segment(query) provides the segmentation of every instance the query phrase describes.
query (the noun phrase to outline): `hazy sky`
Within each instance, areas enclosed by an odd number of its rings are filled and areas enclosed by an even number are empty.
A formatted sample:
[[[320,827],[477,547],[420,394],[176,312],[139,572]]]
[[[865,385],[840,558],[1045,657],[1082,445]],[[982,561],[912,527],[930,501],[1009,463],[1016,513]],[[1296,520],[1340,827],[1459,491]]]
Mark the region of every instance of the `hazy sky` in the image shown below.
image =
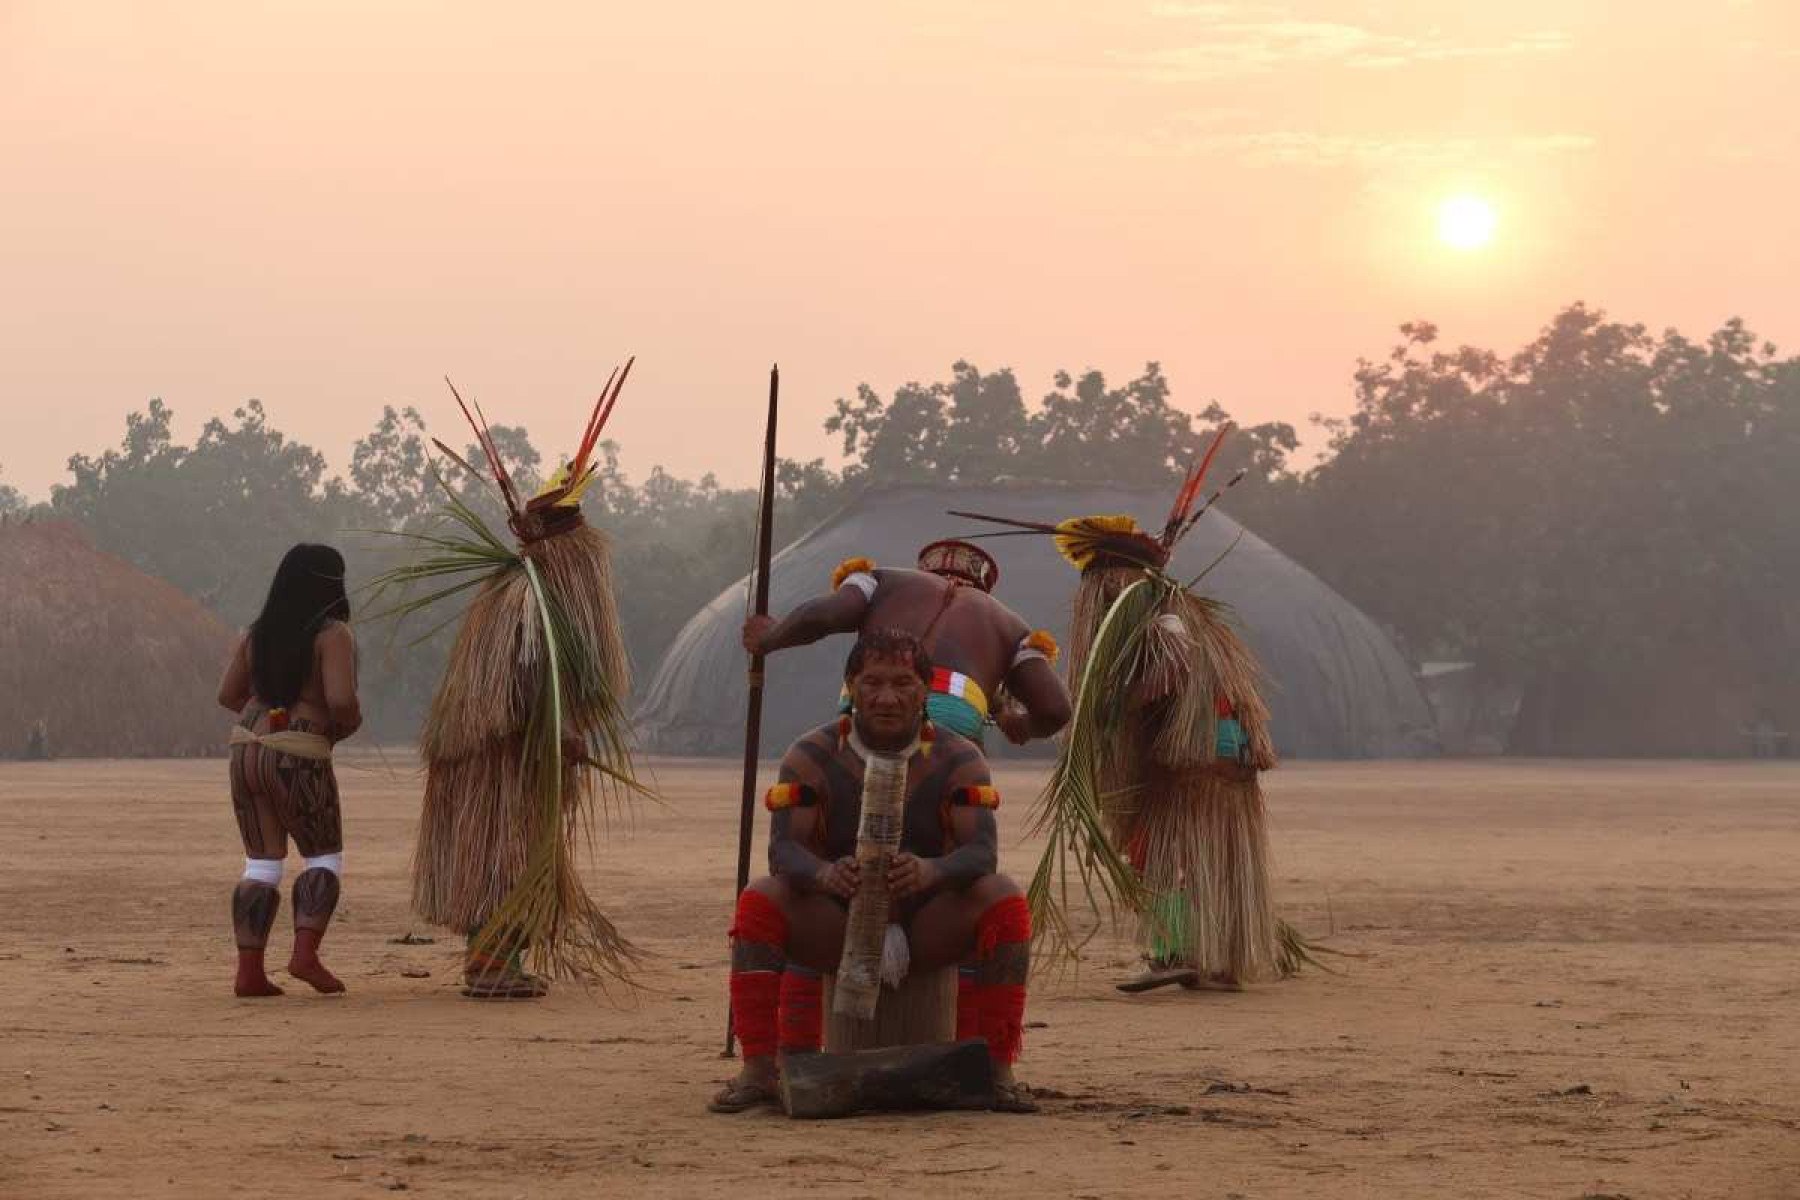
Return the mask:
[[[325,451],[337,468],[385,403],[416,403],[438,430],[452,428],[444,373],[551,453],[571,443],[608,368],[631,352],[640,362],[612,427],[634,476],[655,464],[743,483],[754,475],[767,363],[783,365],[787,454],[832,454],[819,423],[839,394],[944,377],[955,358],[1016,369],[1033,400],[1056,368],[1098,367],[1121,379],[1160,359],[1187,408],[1216,398],[1246,421],[1345,411],[1354,359],[1383,353],[1403,319],[1435,319],[1450,337],[1511,349],[1565,303],[1581,298],[1618,316],[1702,334],[1730,315],[1800,352],[1800,2],[1793,0],[1193,3],[1119,0],[763,3],[129,3],[0,1],[0,478],[42,497],[70,454],[116,443],[127,411],[161,395],[190,437],[204,418],[259,396],[277,426]],[[1454,251],[1436,238],[1437,205],[1465,191],[1494,205],[1499,229],[1484,250]]]

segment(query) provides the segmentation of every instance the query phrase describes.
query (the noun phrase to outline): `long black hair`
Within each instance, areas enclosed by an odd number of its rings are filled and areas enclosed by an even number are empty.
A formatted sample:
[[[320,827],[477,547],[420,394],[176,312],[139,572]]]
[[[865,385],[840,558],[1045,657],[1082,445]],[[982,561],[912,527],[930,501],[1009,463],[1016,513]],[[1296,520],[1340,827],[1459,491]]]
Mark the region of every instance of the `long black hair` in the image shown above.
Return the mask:
[[[337,550],[327,545],[302,543],[291,548],[283,557],[277,569],[261,612],[250,628],[250,658],[254,691],[260,702],[275,707],[286,707],[297,699],[312,667],[314,639],[327,620],[349,621],[350,608],[345,586],[345,560]]]

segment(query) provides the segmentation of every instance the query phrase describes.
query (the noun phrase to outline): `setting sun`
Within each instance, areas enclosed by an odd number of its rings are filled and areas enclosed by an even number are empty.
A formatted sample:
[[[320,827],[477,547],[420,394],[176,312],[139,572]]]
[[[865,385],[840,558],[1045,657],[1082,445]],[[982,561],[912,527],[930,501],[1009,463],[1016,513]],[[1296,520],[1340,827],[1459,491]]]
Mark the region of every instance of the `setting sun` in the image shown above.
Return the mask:
[[[1492,240],[1497,224],[1497,214],[1492,204],[1479,197],[1463,195],[1450,198],[1441,205],[1438,212],[1438,234],[1441,241],[1458,250],[1472,250],[1486,245]]]

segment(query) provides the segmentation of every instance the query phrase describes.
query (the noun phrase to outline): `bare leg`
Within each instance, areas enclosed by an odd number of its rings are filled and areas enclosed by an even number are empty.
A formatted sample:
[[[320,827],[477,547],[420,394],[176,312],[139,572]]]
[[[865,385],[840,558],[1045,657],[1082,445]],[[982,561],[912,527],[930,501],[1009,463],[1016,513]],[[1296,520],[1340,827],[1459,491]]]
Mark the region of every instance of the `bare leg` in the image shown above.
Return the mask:
[[[312,986],[317,991],[328,995],[345,992],[345,985],[323,965],[318,956],[318,948],[339,899],[341,881],[335,870],[320,866],[307,868],[296,879],[293,889],[295,932],[294,948],[287,967],[289,973]]]
[[[283,994],[282,990],[267,978],[264,961],[267,942],[280,902],[278,887],[244,878],[234,889],[232,901],[233,926],[238,948],[238,961],[234,992],[238,997],[269,997]]]
[[[260,786],[264,760],[259,747],[239,747],[233,749],[229,771],[232,804],[246,853],[245,873],[234,889],[231,906],[234,935],[238,956],[234,993],[240,997],[269,997],[283,994],[282,990],[268,979],[264,961],[267,942],[280,902],[279,881],[287,842],[270,795]]]
[[[341,890],[342,840],[340,807],[336,779],[330,766],[283,758],[277,773],[281,785],[276,793],[282,818],[307,864],[293,884],[295,943],[286,969],[324,995],[344,993],[345,985],[320,962],[318,948],[338,904]]]

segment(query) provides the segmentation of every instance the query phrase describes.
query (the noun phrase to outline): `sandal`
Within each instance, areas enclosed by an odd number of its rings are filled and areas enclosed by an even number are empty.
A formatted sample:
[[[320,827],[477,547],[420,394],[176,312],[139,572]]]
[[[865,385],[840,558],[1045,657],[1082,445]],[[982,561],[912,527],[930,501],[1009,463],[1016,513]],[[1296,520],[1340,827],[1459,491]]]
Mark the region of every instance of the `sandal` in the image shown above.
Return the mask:
[[[708,1111],[723,1114],[735,1114],[757,1107],[777,1105],[778,1099],[774,1086],[735,1078],[726,1084],[707,1105]]]
[[[477,1000],[508,1000],[541,998],[549,992],[549,982],[542,977],[523,972],[507,971],[465,973],[465,984],[461,991],[462,996]]]
[[[1178,985],[1191,990],[1202,985],[1201,974],[1192,967],[1172,966],[1167,967],[1153,967],[1134,979],[1115,985],[1117,990],[1129,994],[1137,994],[1168,986]]]
[[[994,1086],[995,1100],[991,1110],[996,1112],[1027,1114],[1038,1113],[1040,1109],[1027,1086],[1021,1082],[1015,1080],[1008,1082],[996,1081]]]

